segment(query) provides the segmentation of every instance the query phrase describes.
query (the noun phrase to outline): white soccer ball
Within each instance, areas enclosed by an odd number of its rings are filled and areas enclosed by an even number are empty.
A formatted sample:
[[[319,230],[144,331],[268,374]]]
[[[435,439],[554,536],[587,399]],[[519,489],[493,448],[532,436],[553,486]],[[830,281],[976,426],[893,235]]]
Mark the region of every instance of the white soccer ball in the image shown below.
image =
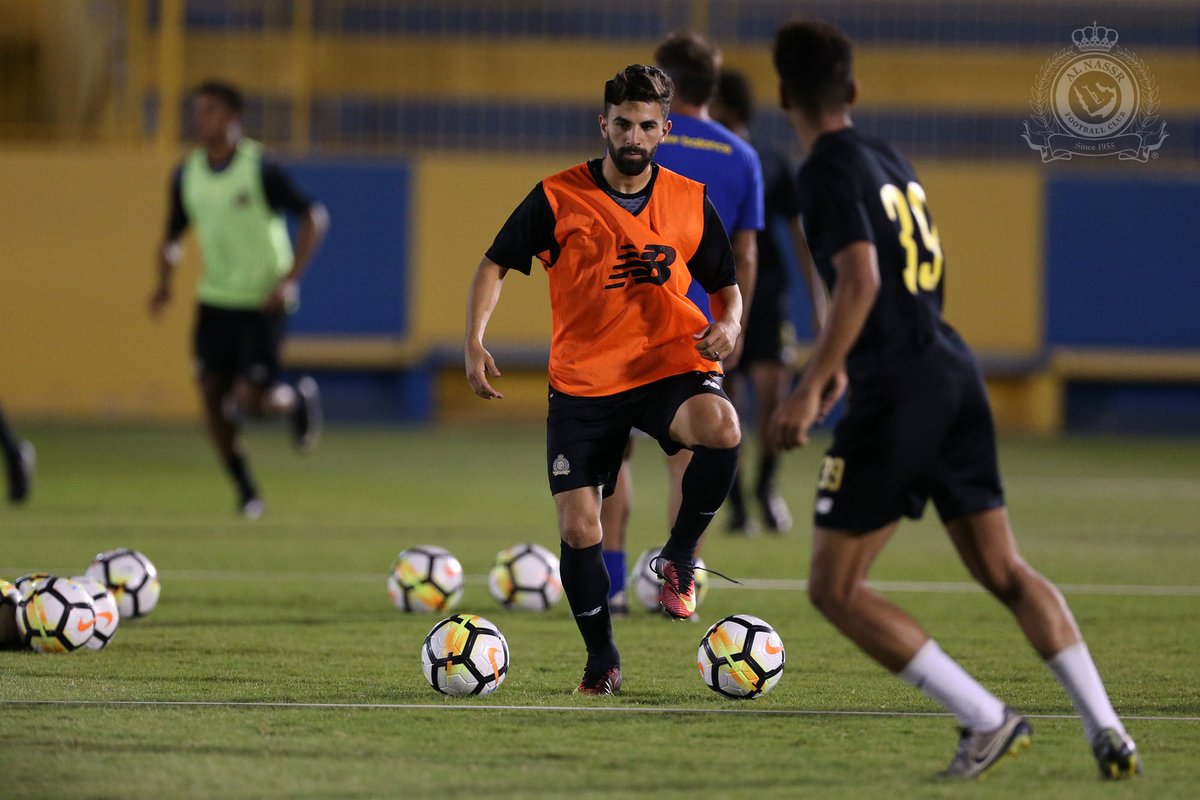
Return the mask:
[[[508,672],[509,652],[505,638],[496,626],[483,617],[467,614],[456,614],[437,623],[427,636],[422,646],[422,670],[425,678],[434,689],[444,694],[458,696],[491,694],[502,684]]]
[[[388,594],[396,608],[409,612],[431,612],[453,610],[460,600],[463,592],[463,572],[460,562],[446,549],[430,545],[423,545],[401,551],[393,565],[387,579]]]
[[[560,572],[559,560],[549,549],[537,544],[518,544],[499,552],[489,575],[489,590],[493,598],[505,608],[542,611],[550,608],[560,600],[563,594]]]
[[[114,594],[106,586],[96,579],[88,576],[78,576],[70,579],[83,587],[92,599],[96,618],[93,635],[86,643],[86,647],[93,650],[100,650],[107,646],[116,632],[120,619],[119,607]]]
[[[144,616],[153,611],[159,600],[161,589],[156,569],[152,562],[140,552],[125,548],[120,548],[98,554],[86,571],[86,576],[94,578],[111,590],[117,602],[121,619],[127,619]]]
[[[663,612],[659,597],[662,581],[650,565],[653,559],[659,555],[662,547],[656,547],[643,552],[636,561],[629,583],[633,594],[638,603],[648,612]],[[707,573],[697,569],[693,577],[696,587],[696,607],[699,608],[708,591],[708,580]],[[704,560],[698,557],[694,560],[697,568],[705,568]]]
[[[0,647],[10,647],[19,643],[19,635],[16,620],[16,611],[21,598],[20,593],[13,584],[0,578]]]
[[[16,578],[12,585],[15,589],[20,597],[27,597],[33,590],[37,582],[51,576],[48,572],[34,572]]]
[[[35,651],[45,653],[67,653],[82,647],[92,637],[95,625],[95,612],[91,597],[82,586],[64,578],[49,576],[36,582],[32,591],[19,601],[16,617],[18,632],[21,642]]]
[[[749,699],[770,692],[782,677],[786,656],[782,641],[776,631],[762,619],[750,615],[740,614],[726,617],[710,627],[700,642],[697,658],[700,674],[705,685],[723,696],[738,699]]]

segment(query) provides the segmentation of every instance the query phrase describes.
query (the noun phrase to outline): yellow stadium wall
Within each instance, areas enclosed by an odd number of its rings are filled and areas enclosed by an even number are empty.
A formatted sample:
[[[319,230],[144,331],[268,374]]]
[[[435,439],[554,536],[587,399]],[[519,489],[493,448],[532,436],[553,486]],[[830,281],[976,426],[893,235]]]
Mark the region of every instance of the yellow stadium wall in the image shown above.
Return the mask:
[[[192,243],[175,285],[176,300],[161,323],[149,321],[144,305],[152,283],[154,250],[162,234],[168,178],[176,158],[144,150],[77,150],[32,148],[0,150],[0,172],[7,180],[0,207],[6,245],[0,301],[0,400],[17,415],[76,420],[194,420],[197,408],[190,372],[190,334],[197,256]],[[918,165],[929,191],[950,265],[947,304],[949,318],[982,353],[1022,357],[1036,356],[1041,344],[1041,189],[1036,169],[939,162]],[[474,268],[511,210],[539,179],[571,163],[572,156],[500,159],[490,155],[423,155],[415,161],[412,211],[411,340],[455,352],[462,339],[466,291]],[[508,353],[543,352],[548,345],[550,321],[544,274],[536,267],[531,277],[510,274],[489,332],[489,345]],[[452,379],[442,382],[438,402],[444,418],[457,418],[472,410]],[[541,403],[542,377],[519,381],[533,400],[508,404],[525,412]]]
[[[541,179],[571,164],[561,159],[484,156],[426,155],[419,159],[415,168],[413,219],[415,244],[412,305],[415,335],[425,341],[441,344],[460,344],[464,333],[466,296],[471,278],[481,258],[512,210]],[[545,280],[539,268],[528,277],[511,273],[504,282],[500,305],[489,326],[488,341],[501,345],[519,347],[548,347],[550,318]]]
[[[1042,195],[1040,175],[1035,167],[1002,167],[941,161],[916,165],[925,184],[947,256],[947,317],[973,346],[986,357],[1032,361],[1040,352],[1042,340]],[[493,157],[424,156],[417,167],[415,214],[414,294],[415,334],[424,341],[456,347],[462,339],[466,291],[473,269],[510,212],[539,179],[571,164],[569,160],[550,158],[499,160]],[[546,350],[549,341],[550,319],[544,272],[537,266],[530,277],[511,273],[504,282],[500,304],[489,325],[487,341],[505,371],[504,353]],[[544,412],[545,372],[527,372],[529,364],[518,361],[498,383],[507,396],[503,403],[478,404],[456,370],[438,383],[438,407],[441,418],[455,420],[477,414],[492,417],[528,418]],[[1013,430],[1047,432],[1056,428],[1059,410],[1043,405],[1048,393],[1030,394],[1025,380],[1009,379],[991,381],[1000,425]],[[447,207],[462,213],[445,214]]]
[[[69,420],[174,419],[193,418],[196,408],[190,377],[189,342],[196,263],[192,252],[176,284],[176,300],[161,324],[151,323],[145,309],[153,278],[153,253],[162,235],[166,190],[173,159],[135,151],[81,151],[0,149],[0,175],[4,175],[4,191],[0,193],[0,221],[4,251],[0,271],[0,400],[13,414]]]
[[[1041,170],[1033,166],[997,166],[939,161],[914,165],[926,189],[946,257],[945,316],[983,357],[1032,358],[1040,352],[1043,342],[1042,318],[1043,194]]]
[[[249,92],[279,93],[304,83],[313,96],[335,94],[397,96],[430,96],[562,102],[598,102],[601,85],[622,65],[650,61],[657,41],[603,41],[499,38],[482,47],[478,38],[391,36],[376,39],[328,34],[309,40],[286,31],[246,34],[188,32],[183,41],[183,86],[191,85],[212,75],[216,64],[220,75],[235,76]],[[960,48],[924,45],[862,45],[856,53],[855,72],[863,88],[860,104],[868,108],[947,109],[1026,112],[1036,76],[1056,48],[1025,44]],[[1200,57],[1189,51],[1137,47],[1138,52],[1154,70],[1164,111],[1195,111],[1199,101],[1191,89],[1200,77]],[[746,72],[761,107],[773,106],[778,89],[769,46],[756,43],[723,46],[724,64]],[[153,90],[159,77],[149,69],[138,72],[140,91]],[[545,69],[548,64],[570,64],[570,69]],[[150,42],[145,55],[157,58],[155,46]],[[292,57],[303,46],[303,62]]]
[[[1041,347],[1041,183],[1036,169],[939,162],[918,165],[947,255],[947,315],[968,341],[983,353],[1014,357],[1034,357]],[[569,165],[568,161],[543,158],[498,160],[492,157],[424,156],[418,164],[414,222],[416,235],[414,310],[417,336],[431,342],[458,342],[462,338],[466,291],[473,269],[510,212],[541,178]],[[500,305],[489,327],[489,341],[502,346],[548,346],[550,325],[545,280],[539,267],[530,278],[511,274],[505,281]]]

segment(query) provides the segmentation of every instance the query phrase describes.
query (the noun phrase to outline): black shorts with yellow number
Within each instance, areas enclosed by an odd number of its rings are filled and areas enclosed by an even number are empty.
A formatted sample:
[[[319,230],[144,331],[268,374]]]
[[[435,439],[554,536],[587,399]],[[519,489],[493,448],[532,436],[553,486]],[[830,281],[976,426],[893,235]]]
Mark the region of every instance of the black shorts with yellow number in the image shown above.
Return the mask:
[[[286,329],[286,315],[282,313],[269,313],[254,309],[229,309],[200,304],[198,308],[194,339],[197,375],[201,378],[215,374],[245,379],[258,386],[268,386],[274,382],[280,370],[280,349]]]
[[[814,511],[816,526],[853,532],[870,532],[904,516],[916,519],[922,516],[927,500],[932,499],[943,522],[1004,505],[997,458],[994,425],[981,374],[971,352],[952,330],[945,329],[925,348],[892,360],[863,380],[853,381],[845,415],[835,429],[833,443],[821,465]]]
[[[718,373],[690,372],[663,379],[613,395],[598,397],[583,397],[564,394],[550,386],[548,401],[547,440],[547,465],[551,494],[589,486],[602,486],[605,497],[612,493],[631,430],[636,427],[656,440],[669,456],[682,449],[682,445],[670,438],[669,427],[679,407],[688,399],[699,394],[714,394],[727,399],[722,387],[723,377]]]

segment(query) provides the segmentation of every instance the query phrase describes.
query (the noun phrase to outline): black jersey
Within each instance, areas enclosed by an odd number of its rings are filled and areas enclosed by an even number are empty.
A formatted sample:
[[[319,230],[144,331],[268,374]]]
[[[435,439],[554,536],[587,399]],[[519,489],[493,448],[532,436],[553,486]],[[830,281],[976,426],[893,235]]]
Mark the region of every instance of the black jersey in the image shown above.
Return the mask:
[[[883,363],[884,359],[925,347],[944,326],[942,318],[944,262],[937,230],[926,204],[924,190],[911,166],[895,148],[852,127],[820,135],[799,172],[800,203],[804,227],[818,272],[831,292],[836,282],[832,257],[848,245],[865,240],[876,247],[881,281],[880,291],[860,335],[847,358],[847,367],[852,377]]]
[[[770,297],[781,306],[785,303],[788,280],[788,270],[787,263],[771,223],[778,219],[791,220],[801,213],[795,175],[794,164],[780,148],[755,144],[755,149],[762,165],[764,192],[764,213],[768,226],[757,233],[758,266],[755,283],[755,299],[761,296]]]

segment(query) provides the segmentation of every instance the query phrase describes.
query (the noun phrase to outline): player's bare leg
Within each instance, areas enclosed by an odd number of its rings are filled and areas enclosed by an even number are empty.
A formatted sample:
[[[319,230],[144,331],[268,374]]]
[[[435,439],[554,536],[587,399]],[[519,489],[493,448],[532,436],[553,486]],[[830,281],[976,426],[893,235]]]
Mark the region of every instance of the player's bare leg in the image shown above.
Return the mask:
[[[914,619],[867,585],[869,571],[875,559],[896,529],[896,522],[865,534],[850,534],[818,527],[813,532],[812,558],[808,589],[811,602],[837,629],[883,666],[893,672],[900,672],[930,637]]]
[[[207,374],[201,380],[201,392],[206,425],[211,440],[221,459],[227,459],[238,452],[237,426],[227,413],[227,400],[232,390],[233,382],[229,376],[218,374]]]
[[[634,441],[630,439],[627,444],[621,467],[618,473],[613,493],[602,501],[600,515],[603,538],[602,556],[610,579],[608,595],[610,611],[615,616],[627,616],[629,612],[629,600],[626,592],[627,574],[626,547],[627,531],[631,510],[633,491],[631,469],[631,459]]]
[[[1013,755],[1029,745],[1031,730],[1024,718],[1008,709],[944,653],[912,617],[869,587],[866,582],[872,564],[897,527],[895,522],[863,534],[819,528],[814,529],[809,595],[816,608],[845,635],[879,663],[953,713],[964,731],[954,758],[944,774],[952,777],[973,778],[1005,757]]]
[[[960,557],[973,577],[1012,612],[1029,641],[1044,660],[1081,641],[1079,630],[1065,600],[1055,587],[1026,563],[1019,553],[1009,524],[1006,508],[997,508],[947,523],[947,529]]]
[[[1019,553],[1006,509],[1001,507],[951,521],[946,526],[962,560],[974,578],[1010,610],[1033,647],[1045,661],[1080,713],[1085,735],[1097,759],[1102,776],[1109,778],[1131,777],[1141,772],[1139,754],[1116,714],[1067,603],[1055,586],[1028,565]]]
[[[743,466],[739,455],[739,464],[725,505],[726,529],[729,533],[751,536],[757,534],[757,529],[747,512],[742,486]],[[725,375],[724,390],[738,411],[740,419],[745,408],[748,378],[742,369]]]
[[[664,582],[659,599],[668,615],[686,620],[695,614],[696,598],[693,574],[696,548],[702,535],[728,494],[736,469],[741,435],[736,413],[731,403],[723,397],[712,394],[698,394],[685,401],[676,412],[669,428],[669,437],[691,451],[691,457],[680,480],[680,501],[670,536],[660,555],[652,564]]]
[[[609,578],[601,554],[602,531],[600,519],[601,496],[599,487],[584,487],[554,494],[561,541],[560,569],[562,584],[578,628],[584,640],[588,655],[583,678],[576,691],[583,694],[606,695],[618,693],[621,685],[620,658],[613,639],[608,599]]]
[[[256,519],[263,513],[264,507],[248,469],[239,438],[238,424],[229,412],[234,390],[234,382],[232,376],[221,374],[205,374],[201,380],[201,390],[205,419],[211,441],[237,488],[239,513],[250,519]]]

